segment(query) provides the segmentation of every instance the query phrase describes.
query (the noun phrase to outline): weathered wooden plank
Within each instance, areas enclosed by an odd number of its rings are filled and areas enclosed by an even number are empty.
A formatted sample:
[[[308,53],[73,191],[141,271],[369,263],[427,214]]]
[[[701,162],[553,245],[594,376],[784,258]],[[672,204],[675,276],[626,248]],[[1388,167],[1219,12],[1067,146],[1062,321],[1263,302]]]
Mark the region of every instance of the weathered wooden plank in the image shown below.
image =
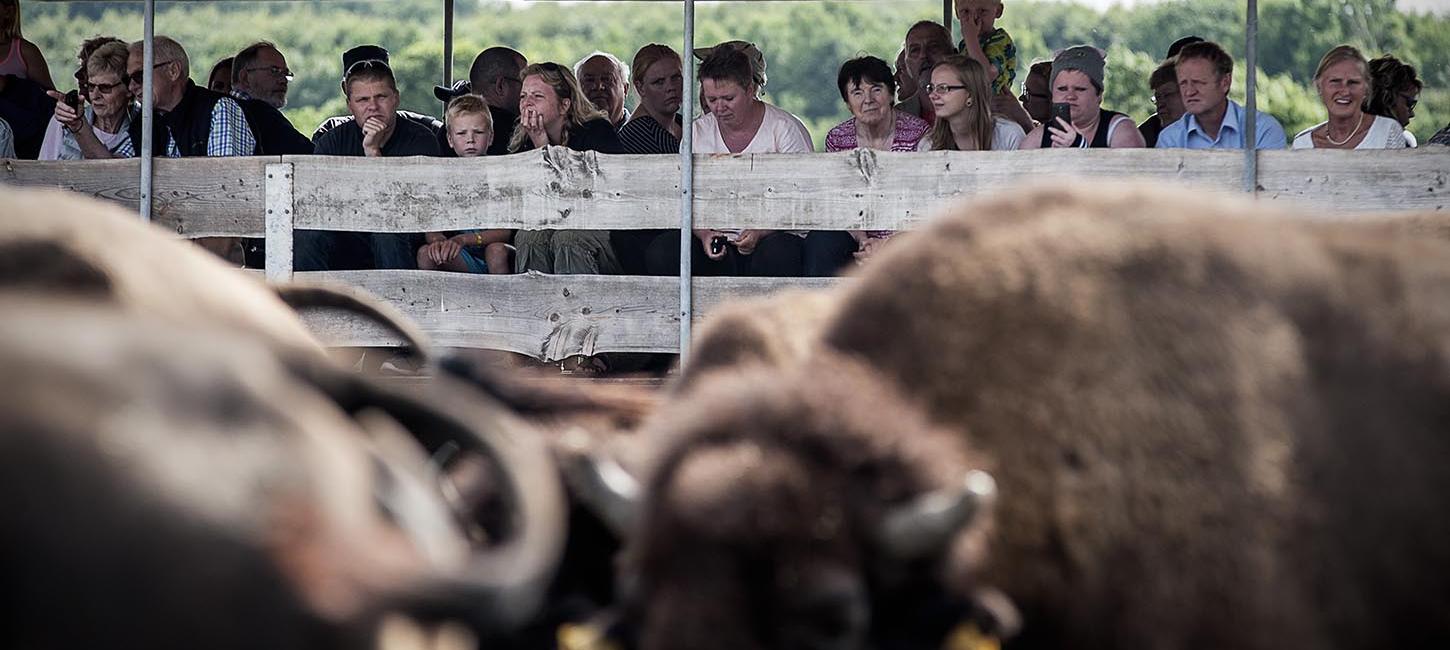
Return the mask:
[[[1244,160],[1234,151],[1132,150],[889,153],[861,150],[842,153],[697,157],[695,220],[702,227],[769,227],[787,229],[907,229],[920,224],[944,204],[988,193],[1067,178],[1116,178],[1185,183],[1206,192],[1236,194]],[[678,160],[670,156],[612,156],[554,148],[510,156],[472,159],[293,157],[296,228],[407,232],[478,227],[611,229],[674,226],[678,215]],[[1262,152],[1260,162],[1262,198],[1300,202],[1336,214],[1390,210],[1445,210],[1450,149],[1427,147],[1417,151],[1345,152]],[[157,160],[157,222],[185,236],[263,236],[265,211],[264,166],[277,157]],[[135,206],[137,164],[135,160],[65,162],[5,161],[0,180],[27,185],[55,185]]]
[[[294,166],[290,163],[267,164],[264,183],[266,203],[265,226],[266,247],[265,268],[269,281],[280,282],[291,280],[294,256],[293,213],[293,184]]]
[[[1279,200],[1290,200],[1319,210],[1327,216],[1341,216],[1356,212],[1421,211],[1427,212],[1450,210],[1450,147],[1428,146],[1410,151],[1267,151],[1259,156],[1259,197]]]
[[[350,271],[297,273],[298,281],[338,282],[361,288],[393,304],[420,325],[441,346],[508,350],[548,360],[600,352],[674,352],[678,346],[678,280],[673,277],[546,275],[534,273],[515,275],[480,275],[421,271]],[[693,289],[696,321],[728,298],[761,295],[788,287],[827,287],[841,280],[825,278],[711,278],[696,278]],[[375,326],[342,313],[304,313],[304,318],[326,344],[341,346],[394,346],[402,341]]]
[[[785,229],[905,229],[922,222],[944,203],[1041,179],[1076,176],[1144,178],[1157,181],[1180,180],[1228,193],[1236,190],[1242,159],[1230,152],[1134,151],[947,152],[897,153],[862,150],[829,154],[698,156],[695,185],[695,219],[700,227],[773,227]],[[611,229],[672,227],[678,222],[678,159],[668,156],[613,156],[555,148],[499,158],[435,159],[287,158],[298,162],[296,180],[297,227],[340,230],[387,231],[451,230],[473,227]]]
[[[156,159],[153,178],[154,204],[152,216],[155,223],[188,238],[212,236],[263,237],[264,191],[264,164],[277,162],[277,157],[246,157],[242,158]],[[67,161],[0,161],[0,182],[26,186],[58,187],[118,203],[134,211],[139,207],[139,159],[121,160]]]

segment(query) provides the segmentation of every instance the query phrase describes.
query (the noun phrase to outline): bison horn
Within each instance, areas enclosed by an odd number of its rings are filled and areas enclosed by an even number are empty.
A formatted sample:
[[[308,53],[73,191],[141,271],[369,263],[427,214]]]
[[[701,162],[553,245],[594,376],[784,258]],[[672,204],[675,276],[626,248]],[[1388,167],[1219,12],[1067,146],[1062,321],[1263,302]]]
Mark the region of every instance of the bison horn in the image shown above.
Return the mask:
[[[324,285],[293,283],[272,286],[276,296],[290,308],[298,312],[311,309],[335,309],[358,315],[375,322],[399,337],[417,360],[427,363],[431,360],[432,353],[429,337],[394,306],[361,290],[343,285]]]
[[[563,444],[565,451],[561,454],[560,465],[565,481],[572,493],[620,539],[626,538],[637,518],[641,489],[636,479],[614,459],[602,453],[588,451],[587,434],[576,428],[564,437]]]
[[[486,630],[514,630],[529,622],[539,610],[563,554],[567,513],[565,495],[546,444],[529,425],[506,414],[473,389],[441,375],[423,390],[407,392],[350,373],[310,363],[297,363],[293,370],[327,394],[346,412],[356,413],[369,408],[377,409],[405,428],[426,449],[437,450],[449,442],[490,461],[500,476],[499,488],[512,509],[503,537],[487,547],[476,550],[460,572],[436,576],[427,584],[427,596],[414,594],[432,610],[463,618]]]
[[[960,487],[928,493],[890,511],[883,517],[880,541],[885,551],[894,557],[904,560],[919,559],[944,547],[962,527],[969,523],[977,512],[993,500],[996,492],[996,482],[988,472],[973,470],[966,473]]]

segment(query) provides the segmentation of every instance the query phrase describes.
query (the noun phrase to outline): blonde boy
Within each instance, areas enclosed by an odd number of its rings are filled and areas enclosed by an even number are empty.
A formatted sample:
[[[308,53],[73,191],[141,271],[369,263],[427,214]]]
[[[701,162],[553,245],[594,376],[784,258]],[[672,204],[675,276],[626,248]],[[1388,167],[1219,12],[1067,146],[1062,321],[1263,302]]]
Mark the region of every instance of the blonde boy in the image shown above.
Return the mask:
[[[424,270],[443,270],[459,272],[505,274],[512,271],[509,244],[514,231],[507,229],[470,230],[450,237],[436,232],[427,234],[427,244],[420,248],[417,255],[418,268]],[[445,112],[445,127],[448,143],[459,158],[483,156],[493,139],[494,127],[489,107],[482,97],[467,93],[450,101]]]
[[[992,86],[994,94],[999,94],[1010,87],[1014,79],[1017,66],[1017,52],[1011,36],[1003,29],[995,27],[995,20],[1002,16],[1003,6],[1001,0],[954,0],[954,10],[960,25],[963,38],[960,48],[961,53],[978,61],[994,74]]]

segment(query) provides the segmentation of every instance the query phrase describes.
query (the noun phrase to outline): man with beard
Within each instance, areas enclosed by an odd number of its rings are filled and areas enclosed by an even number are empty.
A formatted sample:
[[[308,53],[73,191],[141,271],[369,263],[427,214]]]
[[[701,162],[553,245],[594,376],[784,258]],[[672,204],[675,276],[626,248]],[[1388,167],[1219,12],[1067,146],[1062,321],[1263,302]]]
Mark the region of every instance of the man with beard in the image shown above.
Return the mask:
[[[904,112],[920,117],[929,123],[933,122],[935,117],[931,103],[920,87],[926,81],[931,69],[944,58],[954,53],[950,32],[940,24],[929,20],[916,22],[908,31],[904,41],[904,56],[905,72],[901,90],[902,98],[895,108]]]

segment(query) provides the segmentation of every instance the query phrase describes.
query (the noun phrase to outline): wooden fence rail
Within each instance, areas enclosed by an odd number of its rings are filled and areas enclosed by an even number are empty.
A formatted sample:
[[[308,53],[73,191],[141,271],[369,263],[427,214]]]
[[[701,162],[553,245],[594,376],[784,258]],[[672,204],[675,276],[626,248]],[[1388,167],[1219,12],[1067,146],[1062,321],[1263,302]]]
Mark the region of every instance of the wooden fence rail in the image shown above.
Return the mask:
[[[274,259],[290,259],[292,229],[410,232],[480,228],[630,229],[675,227],[680,213],[679,160],[673,156],[602,155],[554,147],[512,156],[469,159],[413,158],[374,159],[306,156],[156,160],[154,221],[183,237],[225,236],[266,237]],[[1184,187],[1185,202],[1202,193],[1239,194],[1245,158],[1237,151],[1127,150],[891,153],[861,150],[829,154],[696,156],[694,214],[696,227],[753,227],[800,230],[911,229],[946,204],[1037,183],[1071,179],[1132,179]],[[442,345],[505,349],[550,359],[606,351],[670,351],[678,348],[678,279],[611,276],[480,276],[414,271],[297,274],[356,285],[383,297],[419,321]],[[1296,202],[1328,218],[1352,218],[1356,213],[1450,209],[1450,148],[1427,147],[1409,152],[1274,151],[1258,153],[1258,198]],[[133,207],[138,204],[138,160],[66,162],[0,161],[0,183],[61,187]],[[694,283],[696,316],[732,295],[754,295],[785,286],[819,286],[828,281],[791,279],[699,278]],[[397,343],[382,332],[336,316],[309,317],[324,339],[337,345],[389,345]],[[269,268],[270,277],[289,277],[290,263]]]

